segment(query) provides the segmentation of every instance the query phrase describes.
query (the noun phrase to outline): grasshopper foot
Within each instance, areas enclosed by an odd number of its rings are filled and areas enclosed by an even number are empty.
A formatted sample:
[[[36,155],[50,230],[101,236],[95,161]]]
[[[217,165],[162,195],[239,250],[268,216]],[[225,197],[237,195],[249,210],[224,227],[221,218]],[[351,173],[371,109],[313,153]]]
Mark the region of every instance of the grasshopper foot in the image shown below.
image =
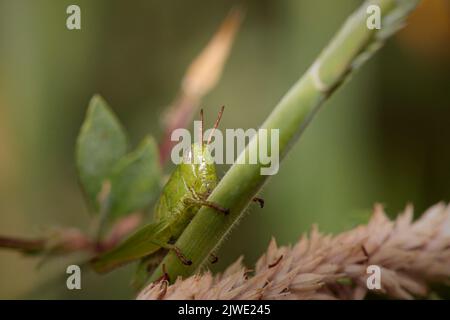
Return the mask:
[[[259,204],[260,208],[264,208],[265,203],[264,199],[256,197],[255,196],[252,200],[253,202],[257,202]]]
[[[217,263],[219,259],[217,256],[211,253],[210,256],[210,263],[213,264]]]

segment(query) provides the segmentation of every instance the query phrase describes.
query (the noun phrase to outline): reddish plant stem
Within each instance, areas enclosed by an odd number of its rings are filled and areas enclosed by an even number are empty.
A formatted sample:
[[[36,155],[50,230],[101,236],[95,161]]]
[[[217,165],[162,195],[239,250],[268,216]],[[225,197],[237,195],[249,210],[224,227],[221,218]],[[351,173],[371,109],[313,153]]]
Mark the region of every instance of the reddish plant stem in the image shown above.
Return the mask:
[[[25,253],[35,253],[41,251],[45,248],[46,240],[44,239],[22,239],[11,237],[0,236],[0,248],[13,249],[21,251]]]

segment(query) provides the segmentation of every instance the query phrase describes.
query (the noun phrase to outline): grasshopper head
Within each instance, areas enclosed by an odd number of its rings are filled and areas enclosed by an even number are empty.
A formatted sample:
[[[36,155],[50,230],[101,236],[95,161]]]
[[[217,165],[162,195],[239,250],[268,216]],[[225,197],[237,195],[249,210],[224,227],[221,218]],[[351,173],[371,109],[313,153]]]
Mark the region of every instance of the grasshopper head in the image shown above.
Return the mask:
[[[199,132],[201,139],[200,143],[195,143],[191,145],[191,149],[184,157],[182,166],[184,169],[184,180],[193,188],[196,193],[205,196],[209,195],[216,186],[217,184],[217,176],[213,158],[209,150],[209,145],[214,133],[218,126],[224,110],[224,106],[222,106],[213,128],[208,138],[206,143],[204,143],[203,120],[203,110],[200,111],[201,124],[199,128],[201,132]]]
[[[189,151],[184,155],[183,163],[189,171],[188,176],[184,175],[185,180],[190,180],[189,183],[194,186],[195,191],[202,194],[211,192],[215,187],[217,183],[217,176],[213,158],[210,153],[208,145],[204,144],[193,143]]]

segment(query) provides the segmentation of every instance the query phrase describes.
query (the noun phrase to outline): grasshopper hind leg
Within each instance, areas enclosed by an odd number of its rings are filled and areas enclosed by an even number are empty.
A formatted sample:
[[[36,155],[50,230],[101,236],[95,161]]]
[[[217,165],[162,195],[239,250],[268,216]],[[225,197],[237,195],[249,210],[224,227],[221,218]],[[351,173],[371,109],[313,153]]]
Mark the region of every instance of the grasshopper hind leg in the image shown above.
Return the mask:
[[[160,264],[164,257],[166,250],[160,250],[155,253],[147,256],[141,259],[137,265],[134,275],[132,276],[131,285],[136,292],[141,290],[147,283],[150,276],[157,267]]]
[[[167,288],[167,283],[170,282],[170,278],[166,270],[166,268],[165,264],[162,265],[162,269],[163,275],[161,277],[154,281],[154,283],[158,283],[160,282],[165,283],[166,286],[164,290],[168,289]]]

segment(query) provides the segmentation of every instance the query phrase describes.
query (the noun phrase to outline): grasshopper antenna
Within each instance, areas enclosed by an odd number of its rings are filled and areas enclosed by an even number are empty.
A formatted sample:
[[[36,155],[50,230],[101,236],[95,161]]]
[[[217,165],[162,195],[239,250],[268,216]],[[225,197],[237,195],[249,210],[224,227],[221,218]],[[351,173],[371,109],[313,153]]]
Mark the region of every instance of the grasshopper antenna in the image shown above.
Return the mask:
[[[203,126],[204,122],[203,109],[201,109],[200,112],[200,139],[202,150],[203,153],[204,140],[203,142]]]
[[[207,144],[208,146],[211,142],[213,136],[215,132],[215,131],[218,127],[224,111],[225,106],[222,106],[218,114],[218,116],[216,120],[212,131],[211,131],[207,140]]]

